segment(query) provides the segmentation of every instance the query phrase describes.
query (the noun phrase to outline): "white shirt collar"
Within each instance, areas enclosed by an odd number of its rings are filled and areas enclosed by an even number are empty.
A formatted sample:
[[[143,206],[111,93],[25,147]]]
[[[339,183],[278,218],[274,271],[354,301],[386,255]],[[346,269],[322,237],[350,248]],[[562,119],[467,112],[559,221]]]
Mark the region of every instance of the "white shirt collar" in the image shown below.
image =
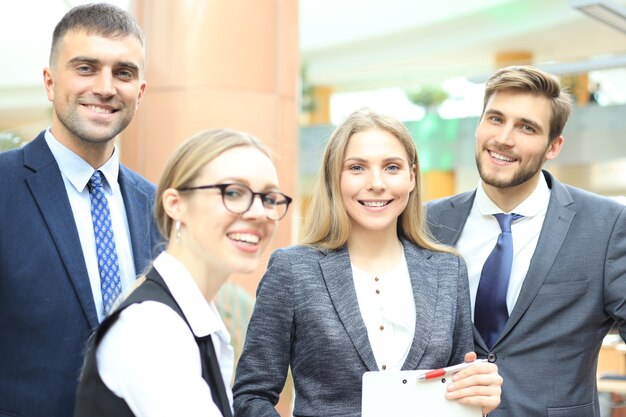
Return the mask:
[[[47,144],[55,159],[61,172],[80,194],[85,189],[94,171],[93,167],[83,159],[59,142],[53,135],[49,129],[47,129],[44,136]],[[119,165],[119,156],[117,151],[117,147],[115,147],[112,155],[104,165],[98,168],[103,174],[106,180],[106,184],[112,189],[119,187],[118,183]]]
[[[203,337],[208,335],[214,333],[226,343],[230,343],[230,336],[213,301],[208,303],[201,292],[193,278],[183,264],[174,257],[165,251],[164,251],[154,260],[153,265],[165,281],[174,298],[177,302],[186,318],[193,332],[196,337]]]
[[[548,186],[544,175],[542,174],[534,191],[523,201],[516,207],[511,212],[527,217],[534,217],[547,209],[550,197],[550,190]],[[484,190],[482,181],[479,181],[476,191],[475,204],[482,215],[491,215],[503,212],[489,197]]]

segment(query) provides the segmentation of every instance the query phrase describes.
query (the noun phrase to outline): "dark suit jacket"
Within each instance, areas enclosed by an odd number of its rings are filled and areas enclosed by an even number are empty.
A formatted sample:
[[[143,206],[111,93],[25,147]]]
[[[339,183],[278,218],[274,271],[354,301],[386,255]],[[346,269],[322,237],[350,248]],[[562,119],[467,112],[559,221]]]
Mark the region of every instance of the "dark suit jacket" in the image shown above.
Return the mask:
[[[504,379],[501,405],[489,417],[540,417],[599,417],[596,383],[597,357],[603,338],[616,321],[621,335],[626,340],[626,207],[606,198],[560,183],[548,173],[544,172],[551,194],[544,224],[520,294],[501,337],[489,352],[476,328],[474,334],[477,354],[484,356],[492,354]],[[434,235],[440,242],[453,245],[457,242],[473,203],[475,192],[470,192],[430,203],[427,208],[428,223]]]
[[[294,380],[296,394],[294,416],[360,416],[362,377],[364,372],[378,370],[358,304],[348,251],[344,248],[332,251],[322,251],[311,247],[295,246],[275,251],[270,258],[268,269],[259,286],[254,311],[249,325],[243,352],[239,361],[233,390],[235,415],[242,417],[278,416],[274,408],[290,367]],[[423,250],[404,240],[403,244],[415,300],[416,314],[415,336],[402,369],[409,370],[433,368],[463,361],[465,353],[472,349],[472,341],[467,272],[464,262],[457,256]]]
[[[0,153],[0,416],[43,417],[63,417],[72,415],[75,395],[85,342],[98,321],[84,258],[69,201],[58,166],[44,139],[43,131],[37,138],[22,148]],[[155,187],[137,174],[122,166],[119,173],[119,181],[125,204],[137,274],[143,272],[153,257],[159,238],[154,219],[153,210]]]

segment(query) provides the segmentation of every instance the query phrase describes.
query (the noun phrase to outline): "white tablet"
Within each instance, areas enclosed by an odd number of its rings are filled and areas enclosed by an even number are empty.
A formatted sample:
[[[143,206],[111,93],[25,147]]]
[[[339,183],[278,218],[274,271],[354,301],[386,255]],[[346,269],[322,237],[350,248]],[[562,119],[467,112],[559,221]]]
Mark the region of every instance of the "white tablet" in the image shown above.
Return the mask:
[[[447,384],[451,382],[451,375],[445,375],[439,378],[417,380],[418,376],[424,374],[424,370],[414,371],[373,371],[364,373],[363,377],[362,400],[362,417],[482,417],[482,408],[478,406],[471,406],[462,404],[454,400],[448,400],[445,396]]]

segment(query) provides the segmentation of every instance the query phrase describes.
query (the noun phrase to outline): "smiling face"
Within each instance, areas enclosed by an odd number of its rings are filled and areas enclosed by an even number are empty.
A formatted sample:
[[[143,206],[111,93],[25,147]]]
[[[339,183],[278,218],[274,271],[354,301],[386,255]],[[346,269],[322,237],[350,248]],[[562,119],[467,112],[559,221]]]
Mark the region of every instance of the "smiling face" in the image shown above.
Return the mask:
[[[340,186],[343,202],[352,225],[352,233],[380,231],[396,234],[398,217],[402,214],[408,202],[410,192],[415,188],[415,167],[409,162],[407,153],[402,144],[397,138],[387,131],[375,128],[353,134],[350,138],[346,148],[340,182]]]
[[[563,140],[561,136],[550,142],[549,137],[550,120],[552,112],[550,102],[544,97],[523,92],[509,91],[499,91],[492,95],[487,104],[476,131],[476,162],[486,190],[512,190],[527,195],[534,190],[539,178],[541,168],[546,160],[555,158],[560,151]]]
[[[272,237],[277,223],[266,218],[264,207],[257,195],[248,211],[242,214],[234,214],[224,207],[220,190],[215,188],[181,192],[177,216],[183,225],[179,244],[173,243],[186,264],[193,270],[200,268],[214,275],[229,275],[233,273],[251,273],[258,265],[260,256]],[[276,169],[269,157],[259,150],[250,146],[229,149],[205,165],[191,186],[231,183],[238,183],[246,185],[255,192],[278,191],[278,181]],[[190,262],[196,265],[190,267]]]
[[[44,69],[44,81],[48,97],[53,104],[52,132],[57,140],[79,155],[84,157],[85,150],[94,147],[112,152],[113,146],[111,140],[130,123],[141,101],[146,84],[142,79],[143,49],[138,39],[132,36],[123,36],[108,38],[96,35],[88,35],[85,31],[73,30],[66,33],[60,41],[58,54],[52,67]]]

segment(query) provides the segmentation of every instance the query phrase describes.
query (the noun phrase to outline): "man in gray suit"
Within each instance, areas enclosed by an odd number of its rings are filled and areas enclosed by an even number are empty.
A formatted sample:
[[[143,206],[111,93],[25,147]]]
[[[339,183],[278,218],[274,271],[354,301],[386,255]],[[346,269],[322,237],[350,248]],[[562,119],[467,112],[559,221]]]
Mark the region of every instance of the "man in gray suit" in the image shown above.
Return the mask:
[[[131,286],[134,280],[149,264],[160,240],[152,211],[156,187],[119,163],[119,153],[114,139],[129,123],[141,101],[145,87],[143,76],[143,34],[130,14],[112,5],[92,4],[71,9],[55,27],[50,57],[50,66],[43,71],[44,86],[53,108],[51,126],[22,148],[0,154],[0,352],[0,416],[38,417],[42,416],[71,417],[85,342],[120,292]],[[112,236],[108,248],[101,251],[106,245],[105,235]]]
[[[428,227],[438,241],[455,246],[465,258],[468,268],[476,353],[496,363],[504,380],[501,405],[489,415],[495,417],[599,417],[596,375],[598,353],[604,336],[615,323],[622,337],[626,340],[626,207],[606,198],[563,184],[541,168],[546,161],[557,157],[563,145],[562,131],[571,110],[571,100],[561,88],[557,78],[531,67],[521,66],[500,69],[487,81],[483,112],[476,131],[476,160],[481,180],[476,190],[429,203],[427,210]],[[492,275],[492,250],[508,254],[508,271]],[[499,224],[503,217],[500,213],[515,214],[509,230]],[[498,314],[498,301],[503,305],[503,314]],[[497,281],[489,281],[489,276],[497,276]]]

